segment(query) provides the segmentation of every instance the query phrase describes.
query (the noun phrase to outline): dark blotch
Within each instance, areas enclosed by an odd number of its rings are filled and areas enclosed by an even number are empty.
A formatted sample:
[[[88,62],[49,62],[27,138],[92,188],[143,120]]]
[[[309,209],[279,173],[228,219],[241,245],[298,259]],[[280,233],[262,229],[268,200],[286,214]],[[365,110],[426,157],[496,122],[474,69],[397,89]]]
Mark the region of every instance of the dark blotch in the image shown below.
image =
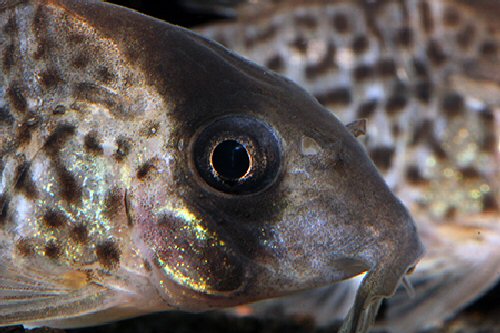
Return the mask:
[[[373,67],[367,64],[360,64],[353,69],[353,73],[354,79],[358,81],[362,81],[367,80],[373,77],[374,73],[374,71]]]
[[[435,40],[430,40],[427,45],[426,52],[427,56],[432,63],[436,66],[439,66],[445,63],[447,59],[447,56],[439,43]]]
[[[469,166],[460,169],[461,176],[465,179],[476,179],[480,178],[480,176],[479,172],[475,167]]]
[[[432,96],[433,88],[432,84],[428,81],[421,81],[423,82],[418,82],[416,86],[415,87],[415,95],[417,99],[424,103],[429,103]]]
[[[397,71],[396,64],[394,60],[395,59],[388,58],[384,58],[379,60],[376,66],[377,71],[380,76],[385,77],[395,77]]]
[[[462,114],[463,114],[465,103],[464,105],[464,100],[462,96],[456,93],[450,93],[443,98],[442,105],[442,109],[444,113],[447,117],[451,117],[458,116]]]
[[[480,45],[479,51],[482,56],[494,59],[496,59],[496,58],[498,54],[498,47],[497,43],[493,40],[489,40],[484,42]]]
[[[116,160],[120,161],[127,157],[130,151],[131,145],[130,147],[129,139],[128,139],[124,137],[118,137],[116,141],[117,148],[114,155]]]
[[[386,112],[389,116],[394,115],[398,113],[404,109],[408,102],[407,97],[403,94],[397,94],[388,98],[388,99],[385,106]]]
[[[276,72],[282,72],[285,68],[285,62],[282,56],[278,54],[269,58],[266,62],[266,67]]]
[[[82,189],[80,185],[77,180],[72,173],[61,164],[63,163],[57,163],[56,168],[57,175],[59,182],[59,188],[60,186],[59,192],[62,198],[71,203],[76,203],[82,196]]]
[[[357,117],[360,118],[368,118],[374,115],[375,112],[378,104],[377,100],[373,99],[365,102],[359,105],[357,112]]]
[[[423,25],[424,31],[428,34],[430,34],[434,29],[434,22],[432,16],[431,10],[427,1],[421,1],[418,8],[421,19],[421,21]]]
[[[409,27],[401,27],[397,32],[395,36],[395,40],[394,41],[396,45],[404,48],[408,48],[412,46],[413,42],[413,32],[411,28]]]
[[[338,13],[333,16],[332,20],[332,24],[334,28],[335,28],[337,32],[343,34],[349,32],[350,28],[350,25],[348,17],[344,14],[342,13]]]
[[[114,81],[115,80],[115,76],[107,67],[103,66],[99,66],[96,73],[97,75],[97,80],[105,84],[108,84]]]
[[[66,223],[66,219],[65,215],[61,212],[60,212],[53,210],[49,210],[44,214],[43,219],[43,221],[44,225],[50,228],[58,228],[63,227]]]
[[[61,255],[62,251],[61,247],[54,241],[50,241],[46,244],[45,249],[45,256],[52,259],[56,259]]]
[[[460,21],[460,16],[456,8],[452,7],[447,7],[444,12],[443,18],[445,25],[452,27],[459,25]]]
[[[361,55],[365,53],[368,49],[369,43],[369,41],[367,37],[363,35],[359,35],[354,38],[352,42],[352,47],[351,45],[353,52],[357,55]]]
[[[352,95],[350,89],[347,87],[339,87],[326,92],[326,93],[315,95],[315,96],[319,102],[324,105],[349,105],[352,101]]]
[[[296,15],[294,19],[295,23],[298,27],[302,27],[310,29],[314,29],[318,27],[318,23],[316,19],[313,15]]]
[[[308,64],[305,69],[305,75],[307,79],[314,79],[328,72],[329,70],[338,68],[335,62],[335,57],[336,49],[334,43],[330,42],[327,47],[326,53],[322,59],[318,63],[314,64]]]
[[[479,143],[479,146],[482,151],[488,152],[496,154],[496,150],[498,146],[498,137],[495,125],[495,117],[492,110],[489,108],[483,108],[479,113],[479,118],[483,131],[482,136]]]
[[[46,88],[51,88],[55,87],[61,83],[62,81],[61,77],[55,69],[48,69],[48,70],[40,74],[40,84]]]
[[[32,199],[37,197],[38,193],[36,186],[31,177],[29,172],[30,164],[29,162],[24,162],[16,168],[16,175],[17,181],[15,187],[17,190],[22,191],[24,195],[28,198]]]
[[[84,69],[90,63],[90,59],[88,55],[84,53],[80,53],[74,58],[72,62],[72,66],[77,69]]]
[[[63,105],[57,105],[55,109],[53,110],[53,114],[56,115],[64,115],[66,112],[66,107]]]
[[[486,193],[482,198],[482,208],[483,212],[496,212],[500,211],[499,205],[493,193]]]
[[[434,126],[432,120],[429,119],[425,119],[419,123],[416,127],[411,140],[411,145],[421,144],[422,143],[426,143],[430,140],[435,137],[434,130]]]
[[[88,153],[95,154],[101,154],[103,153],[103,149],[99,140],[98,136],[97,131],[90,131],[84,138],[84,145],[85,149]]]
[[[389,169],[391,167],[392,163],[392,159],[395,151],[393,147],[381,146],[379,147],[371,148],[369,154],[375,164],[380,170],[385,171]]]
[[[75,242],[83,244],[87,242],[88,238],[88,231],[85,225],[81,224],[75,224],[71,229],[69,234],[72,240],[76,241]]]
[[[14,117],[10,114],[9,109],[7,105],[0,107],[0,125],[5,124],[9,125],[13,124],[14,120]]]
[[[7,219],[8,209],[9,205],[9,201],[6,197],[5,195],[0,195],[0,227],[4,225]]]
[[[306,53],[308,46],[308,42],[306,38],[304,36],[300,35],[299,35],[289,43],[289,45],[300,53],[304,54],[305,53]]]
[[[19,254],[23,257],[30,257],[35,255],[35,248],[30,239],[26,238],[20,238],[16,243],[16,249]]]
[[[27,110],[27,103],[26,99],[23,94],[21,87],[20,87],[16,85],[12,85],[11,87],[7,88],[7,95],[11,103],[18,112],[25,113]]]
[[[406,170],[406,180],[407,180],[409,184],[416,185],[420,185],[424,184],[429,181],[425,179],[422,174],[418,166],[416,165],[409,165]]]
[[[110,240],[106,240],[106,241],[96,246],[96,255],[100,264],[107,269],[112,269],[117,268],[120,258],[121,253],[117,245],[114,241]]]
[[[48,137],[44,146],[48,153],[53,156],[57,156],[60,150],[68,139],[74,135],[76,130],[75,126],[68,124],[59,124],[56,128],[52,134]]]
[[[428,78],[429,74],[428,75],[428,70],[427,66],[425,62],[419,59],[415,58],[414,60],[413,58],[413,65],[416,76],[420,78]]]
[[[463,49],[465,49],[469,48],[472,44],[474,40],[475,34],[476,31],[474,26],[470,24],[468,24],[461,30],[457,33],[456,37],[456,41],[458,45],[459,46]]]
[[[113,188],[106,193],[104,203],[105,207],[104,212],[105,216],[109,219],[113,219],[123,206],[124,203],[122,194],[118,188]]]
[[[141,180],[142,180],[145,178],[146,178],[150,171],[154,169],[155,168],[154,164],[149,161],[147,161],[138,168],[137,173],[137,178]]]
[[[15,63],[15,49],[14,45],[9,45],[5,48],[2,61],[5,72],[9,72],[12,67]]]

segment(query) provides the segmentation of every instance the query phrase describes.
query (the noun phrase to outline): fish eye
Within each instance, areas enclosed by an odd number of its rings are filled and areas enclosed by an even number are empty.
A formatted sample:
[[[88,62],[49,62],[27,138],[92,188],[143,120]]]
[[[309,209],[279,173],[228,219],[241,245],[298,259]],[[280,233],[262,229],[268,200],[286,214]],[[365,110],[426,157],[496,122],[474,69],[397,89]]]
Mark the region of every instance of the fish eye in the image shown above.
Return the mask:
[[[218,119],[207,125],[195,136],[192,148],[193,160],[198,176],[211,188],[229,194],[240,195],[257,193],[273,184],[280,170],[281,150],[281,143],[273,128],[262,121],[254,118],[243,116],[231,116]]]

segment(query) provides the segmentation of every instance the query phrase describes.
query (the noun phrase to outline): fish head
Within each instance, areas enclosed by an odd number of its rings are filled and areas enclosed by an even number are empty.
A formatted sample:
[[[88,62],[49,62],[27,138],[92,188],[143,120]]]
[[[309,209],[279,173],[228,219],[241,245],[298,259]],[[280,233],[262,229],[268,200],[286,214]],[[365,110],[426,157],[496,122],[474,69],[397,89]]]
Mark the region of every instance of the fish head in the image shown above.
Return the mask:
[[[166,82],[168,70],[152,73],[157,82],[164,82],[170,98],[177,101],[169,117],[171,124],[168,176],[137,197],[142,201],[138,234],[155,274],[156,282],[169,304],[184,308],[202,309],[233,305],[336,282],[372,270],[379,270],[385,284],[382,290],[373,292],[386,296],[392,293],[399,280],[421,255],[421,248],[412,218],[397,198],[391,193],[363,148],[343,124],[294,83],[246,61],[215,44],[191,34],[185,44],[192,48],[176,60],[183,74],[170,79],[176,83]]]

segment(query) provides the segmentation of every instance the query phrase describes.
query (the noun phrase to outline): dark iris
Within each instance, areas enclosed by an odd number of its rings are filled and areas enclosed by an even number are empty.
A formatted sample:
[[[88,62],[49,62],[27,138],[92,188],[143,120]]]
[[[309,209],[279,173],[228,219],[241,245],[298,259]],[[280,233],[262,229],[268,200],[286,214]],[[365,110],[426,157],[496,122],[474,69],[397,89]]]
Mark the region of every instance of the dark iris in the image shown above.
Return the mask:
[[[219,176],[226,179],[235,181],[244,176],[248,171],[250,164],[250,158],[245,147],[235,140],[226,140],[217,145],[214,150],[212,156],[212,163],[213,167]]]

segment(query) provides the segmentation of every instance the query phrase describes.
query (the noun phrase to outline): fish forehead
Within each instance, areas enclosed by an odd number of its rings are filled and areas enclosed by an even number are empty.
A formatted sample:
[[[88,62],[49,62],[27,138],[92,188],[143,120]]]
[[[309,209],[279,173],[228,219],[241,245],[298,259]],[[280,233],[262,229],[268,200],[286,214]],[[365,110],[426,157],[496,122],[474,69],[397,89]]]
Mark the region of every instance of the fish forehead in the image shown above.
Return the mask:
[[[345,122],[350,122],[358,118],[367,118],[367,135],[362,141],[387,182],[422,219],[433,221],[482,224],[486,218],[493,227],[498,216],[499,189],[498,106],[498,54],[499,32],[497,23],[487,13],[492,4],[488,1],[471,4],[467,1],[377,1],[373,2],[355,1],[286,1],[264,2],[257,5],[248,5],[240,10],[237,22],[210,25],[198,31],[257,62],[285,75],[301,85]],[[456,195],[444,195],[452,190]]]

